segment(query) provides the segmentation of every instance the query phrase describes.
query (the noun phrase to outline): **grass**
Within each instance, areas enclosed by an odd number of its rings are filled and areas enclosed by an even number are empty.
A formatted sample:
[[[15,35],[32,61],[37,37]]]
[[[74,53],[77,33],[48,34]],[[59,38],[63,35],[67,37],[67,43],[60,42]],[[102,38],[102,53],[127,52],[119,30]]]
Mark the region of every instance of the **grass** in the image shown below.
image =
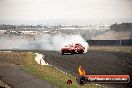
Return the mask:
[[[23,70],[32,74],[36,76],[41,79],[49,81],[51,84],[56,85],[59,87],[64,88],[103,88],[105,87],[94,85],[96,84],[88,84],[81,86],[76,83],[76,78],[70,75],[67,75],[57,70],[50,66],[44,66],[38,65],[35,61],[35,54],[33,53],[21,52],[17,53],[19,52],[0,52],[0,59],[5,58],[6,62],[7,64],[2,64],[1,62],[0,66],[6,65],[10,65],[9,64],[12,63],[18,66],[22,67]],[[99,46],[93,47],[95,46],[90,46],[89,50],[93,50],[97,51],[95,50],[107,51],[124,52],[130,52],[131,54],[132,50],[132,46]],[[68,79],[69,81],[69,79],[73,81],[73,84],[71,85],[67,85],[66,83]]]
[[[51,84],[56,85],[59,87],[64,88],[103,88],[103,87],[95,85],[96,84],[88,84],[81,86],[76,83],[76,78],[72,76],[67,74],[67,75],[61,72],[50,66],[43,66],[39,65],[36,63],[34,57],[35,59],[35,54],[31,53],[29,53],[28,55],[27,53],[27,58],[25,58],[29,61],[22,67],[24,70],[24,71],[28,72],[36,76],[41,79],[49,81]],[[66,85],[68,84],[66,83],[68,79],[69,80],[69,79],[73,81],[73,84],[71,85]]]
[[[128,52],[132,53],[132,46],[91,46],[90,45],[89,50],[100,51],[100,50],[103,51],[109,51],[122,52]]]
[[[3,66],[8,67],[8,65],[13,64],[21,68],[25,71],[36,76],[37,77],[43,80],[46,80],[50,82],[51,84],[56,85],[61,88],[103,88],[103,87],[95,85],[96,84],[88,84],[81,86],[76,83],[76,78],[72,76],[67,74],[67,75],[61,72],[50,66],[44,66],[38,65],[35,61],[35,55],[34,53],[20,52],[5,52],[1,51],[3,52],[0,51],[0,60],[2,60],[0,61],[5,60],[3,61],[7,63],[1,63],[0,66]],[[69,81],[69,79],[73,81],[73,84],[71,85],[67,85],[66,83],[68,79]]]
[[[18,66],[22,67],[23,70],[32,74],[43,80],[46,80],[50,82],[51,84],[56,85],[59,87],[64,88],[103,88],[102,86],[98,86],[94,84],[88,84],[81,86],[76,83],[76,78],[70,75],[65,74],[57,70],[50,66],[44,66],[38,65],[35,61],[35,55],[34,53],[20,52],[0,52],[0,59],[5,58],[6,62],[7,64],[1,64],[0,66],[6,65],[10,65],[9,64],[12,63]],[[123,52],[130,52],[131,54],[132,50],[132,46],[99,46],[93,47],[95,46],[90,46],[89,50],[106,51]],[[69,79],[73,81],[73,84],[71,85],[67,85],[66,83],[68,79],[69,81]]]

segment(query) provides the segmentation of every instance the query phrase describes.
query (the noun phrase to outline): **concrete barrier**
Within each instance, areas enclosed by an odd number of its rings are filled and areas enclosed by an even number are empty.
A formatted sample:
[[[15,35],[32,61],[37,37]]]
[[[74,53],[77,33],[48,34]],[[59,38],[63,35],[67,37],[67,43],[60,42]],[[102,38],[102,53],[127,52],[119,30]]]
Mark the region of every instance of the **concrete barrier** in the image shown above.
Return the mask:
[[[47,65],[49,64],[45,62],[44,59],[44,55],[38,53],[34,53],[36,54],[35,60],[38,64],[43,65]]]

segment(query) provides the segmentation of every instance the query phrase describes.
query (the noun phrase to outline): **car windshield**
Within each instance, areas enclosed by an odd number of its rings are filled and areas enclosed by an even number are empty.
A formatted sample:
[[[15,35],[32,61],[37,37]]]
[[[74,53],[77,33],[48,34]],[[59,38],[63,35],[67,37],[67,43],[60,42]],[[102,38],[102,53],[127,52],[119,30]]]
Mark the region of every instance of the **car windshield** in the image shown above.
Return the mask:
[[[73,47],[73,45],[66,45],[68,46],[64,46],[67,47]]]

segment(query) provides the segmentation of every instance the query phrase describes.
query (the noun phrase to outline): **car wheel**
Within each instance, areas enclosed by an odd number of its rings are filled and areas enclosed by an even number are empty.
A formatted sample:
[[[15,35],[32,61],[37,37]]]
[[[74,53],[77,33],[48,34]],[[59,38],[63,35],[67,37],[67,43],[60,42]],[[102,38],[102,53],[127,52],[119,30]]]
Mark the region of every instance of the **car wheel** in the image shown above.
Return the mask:
[[[60,53],[63,55],[64,55],[64,52]]]
[[[73,50],[72,49],[71,54],[74,54],[76,52]]]
[[[78,51],[79,54],[81,54],[85,51],[83,50]]]

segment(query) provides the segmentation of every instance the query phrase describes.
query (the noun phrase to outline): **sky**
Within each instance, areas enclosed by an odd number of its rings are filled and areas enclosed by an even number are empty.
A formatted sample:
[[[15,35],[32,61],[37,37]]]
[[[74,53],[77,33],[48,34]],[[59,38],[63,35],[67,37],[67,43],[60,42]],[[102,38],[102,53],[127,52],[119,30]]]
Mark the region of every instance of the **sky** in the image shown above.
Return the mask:
[[[92,20],[97,20],[116,19],[127,19],[132,18],[132,0],[0,0],[0,21],[9,20],[65,20],[69,19],[76,20],[87,20],[85,19]]]

